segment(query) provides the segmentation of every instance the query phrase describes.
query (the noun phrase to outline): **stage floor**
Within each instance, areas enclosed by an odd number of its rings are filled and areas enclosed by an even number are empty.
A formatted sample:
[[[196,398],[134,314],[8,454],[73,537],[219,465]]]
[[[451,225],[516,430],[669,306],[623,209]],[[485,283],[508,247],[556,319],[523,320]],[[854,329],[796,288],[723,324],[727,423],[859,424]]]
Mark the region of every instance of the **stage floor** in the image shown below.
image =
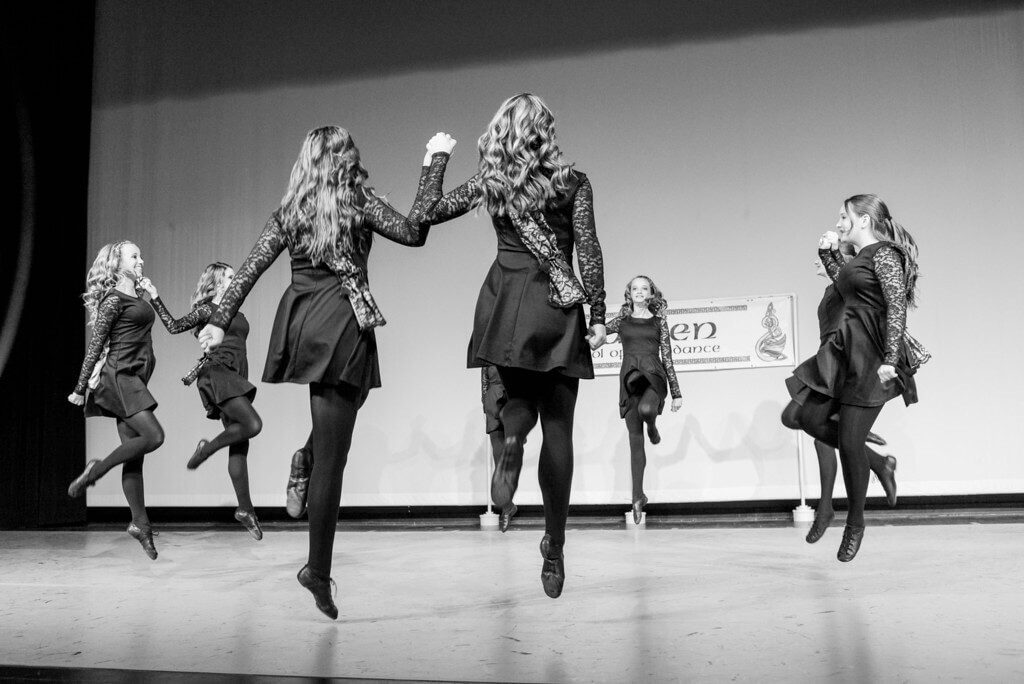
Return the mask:
[[[0,680],[95,681],[198,681],[200,673],[379,680],[477,682],[1024,682],[1024,524],[1003,522],[928,525],[890,524],[871,519],[859,557],[845,565],[834,559],[843,529],[837,522],[817,545],[803,542],[804,527],[575,527],[567,534],[565,591],[557,601],[545,597],[540,584],[539,526],[527,523],[504,534],[471,528],[338,530],[334,571],[340,617],[335,623],[320,614],[294,575],[304,563],[307,539],[303,524],[269,524],[262,542],[253,541],[239,526],[171,527],[157,536],[158,561],[146,558],[137,542],[118,529],[0,532]],[[209,677],[207,681],[245,681],[238,677]]]

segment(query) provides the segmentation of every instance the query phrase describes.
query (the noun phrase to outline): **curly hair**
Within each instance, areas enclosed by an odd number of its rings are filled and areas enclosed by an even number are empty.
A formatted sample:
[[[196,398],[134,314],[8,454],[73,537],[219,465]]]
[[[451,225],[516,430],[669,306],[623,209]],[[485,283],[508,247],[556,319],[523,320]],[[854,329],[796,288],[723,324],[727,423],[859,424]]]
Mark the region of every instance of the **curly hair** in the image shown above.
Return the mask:
[[[288,188],[280,204],[280,217],[282,225],[292,238],[299,229],[311,230],[312,235],[308,256],[314,264],[328,261],[340,253],[364,249],[371,240],[371,232],[362,228],[365,202],[374,190],[367,184],[368,174],[361,163],[359,151],[347,130],[337,126],[325,126],[309,131],[291,172]]]
[[[528,93],[522,93],[509,98],[501,105],[478,141],[479,159],[479,174],[483,193],[476,198],[474,206],[482,206],[491,214],[497,216],[543,209],[548,202],[569,188],[572,164],[565,163],[562,153],[556,144],[553,113],[538,96]]]
[[[919,276],[918,259],[918,248],[912,235],[901,225],[894,220],[886,204],[877,195],[871,194],[854,195],[844,201],[844,205],[849,213],[868,216],[871,221],[872,234],[880,240],[892,243],[902,255],[904,264],[904,281],[908,306],[917,307],[916,283]]]
[[[619,316],[623,317],[627,317],[631,315],[633,311],[633,304],[631,294],[631,287],[634,281],[639,278],[645,279],[649,284],[651,295],[648,301],[648,308],[655,317],[664,318],[667,316],[667,303],[662,293],[650,277],[641,274],[632,278],[627,282],[624,293],[624,303],[620,309]]]
[[[121,277],[121,271],[120,267],[123,247],[135,244],[127,240],[122,240],[117,242],[104,245],[99,251],[87,275],[85,292],[81,296],[89,316],[88,326],[92,326],[95,322],[98,312],[99,304],[117,284]]]
[[[199,304],[213,298],[225,279],[224,275],[227,270],[232,269],[231,265],[221,262],[215,262],[208,265],[204,270],[198,280],[196,288],[190,300],[190,305],[193,309]]]

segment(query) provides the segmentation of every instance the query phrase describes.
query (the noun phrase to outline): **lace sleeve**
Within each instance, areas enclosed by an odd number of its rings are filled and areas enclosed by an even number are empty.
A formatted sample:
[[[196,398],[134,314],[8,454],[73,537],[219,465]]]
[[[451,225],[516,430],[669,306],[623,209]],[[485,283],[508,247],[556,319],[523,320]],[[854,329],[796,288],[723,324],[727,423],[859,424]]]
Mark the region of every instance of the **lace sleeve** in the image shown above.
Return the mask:
[[[115,295],[111,295],[103,299],[99,305],[97,316],[92,328],[92,333],[85,358],[81,367],[79,378],[74,390],[78,394],[84,394],[90,377],[108,341],[110,330],[113,323],[119,315],[121,310],[121,300]]]
[[[606,308],[605,299],[603,257],[595,229],[592,188],[589,179],[584,179],[577,189],[574,200],[573,213],[573,231],[582,283],[586,291],[590,308],[590,325],[605,324]]]
[[[437,153],[432,156],[430,166],[422,169],[416,196],[408,217],[401,214],[380,198],[371,197],[364,209],[370,228],[375,232],[392,241],[409,246],[421,246],[425,243],[429,227],[428,215],[440,199],[445,169],[449,155],[442,153]]]
[[[621,315],[617,315],[610,321],[606,325],[606,333],[610,335],[611,334],[619,332],[621,323],[623,319]]]
[[[160,298],[151,299],[151,304],[167,330],[172,334],[177,334],[191,330],[205,324],[210,318],[212,314],[212,308],[209,303],[203,303],[180,319],[175,319],[170,313]]]
[[[681,394],[676,374],[674,369],[668,325],[665,318],[657,317],[659,329],[659,344],[662,361],[669,383],[671,395],[673,399],[681,398]]]
[[[284,231],[275,212],[267,222],[264,229],[250,253],[239,268],[222,298],[219,307],[210,318],[209,323],[226,330],[249,292],[262,274],[270,267],[286,246]]]
[[[450,192],[443,195],[437,203],[424,219],[430,224],[434,225],[448,221],[463,215],[469,211],[475,198],[481,193],[479,175],[475,175],[467,181]]]
[[[874,269],[880,282],[883,294],[887,304],[886,319],[886,333],[884,363],[895,367],[899,359],[900,347],[906,325],[907,301],[902,260],[900,254],[893,248],[884,246],[876,251],[873,257]]]
[[[819,258],[831,281],[835,282],[837,278],[838,274],[844,263],[838,250],[818,249]]]

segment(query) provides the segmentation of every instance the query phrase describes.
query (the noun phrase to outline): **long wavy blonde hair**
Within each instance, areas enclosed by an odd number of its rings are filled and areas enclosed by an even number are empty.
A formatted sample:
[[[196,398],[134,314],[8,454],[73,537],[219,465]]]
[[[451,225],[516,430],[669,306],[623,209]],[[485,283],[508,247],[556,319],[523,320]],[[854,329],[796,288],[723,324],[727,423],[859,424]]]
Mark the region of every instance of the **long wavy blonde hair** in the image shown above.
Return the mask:
[[[190,302],[190,306],[194,309],[197,305],[214,297],[224,281],[226,271],[233,267],[223,262],[215,262],[208,265],[199,277],[195,291],[192,296]]]
[[[347,130],[337,126],[325,126],[309,131],[292,170],[287,191],[281,202],[280,215],[283,227],[293,237],[300,228],[309,229],[313,235],[308,247],[308,257],[315,264],[330,260],[339,251],[348,252],[364,248],[372,238],[370,232],[362,228],[364,203],[372,193],[372,189],[366,182],[369,175],[361,163],[359,151]]]
[[[81,296],[89,316],[88,325],[92,326],[96,320],[100,303],[104,298],[117,284],[124,273],[120,267],[122,259],[122,253],[125,246],[135,244],[127,240],[117,242],[104,245],[99,251],[87,275],[85,292]]]
[[[568,189],[572,165],[565,162],[562,153],[555,142],[554,114],[539,97],[530,93],[522,93],[507,99],[499,108],[478,142],[480,158],[478,169],[484,192],[475,199],[475,206],[482,206],[492,215],[503,215],[543,209],[554,197]]]
[[[627,282],[624,293],[624,302],[620,309],[619,315],[622,317],[628,317],[632,314],[634,306],[632,301],[631,292],[631,287],[634,281],[641,278],[647,281],[649,285],[651,294],[648,303],[648,308],[655,317],[664,318],[667,316],[667,302],[664,297],[663,294],[650,277],[641,274],[632,278]]]
[[[900,224],[893,219],[887,205],[877,195],[871,194],[854,195],[844,201],[848,213],[869,216],[872,232],[877,239],[893,243],[902,255],[904,263],[904,281],[908,306],[916,307],[917,303],[916,282],[919,276],[918,261],[918,248],[912,235]]]

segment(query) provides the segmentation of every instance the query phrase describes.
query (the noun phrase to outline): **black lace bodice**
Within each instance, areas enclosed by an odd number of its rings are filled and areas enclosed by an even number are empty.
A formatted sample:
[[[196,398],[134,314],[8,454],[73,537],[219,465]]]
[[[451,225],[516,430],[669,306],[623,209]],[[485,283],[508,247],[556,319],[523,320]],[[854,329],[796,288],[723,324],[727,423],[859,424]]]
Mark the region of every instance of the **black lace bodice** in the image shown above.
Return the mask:
[[[859,277],[852,287],[854,291],[860,291],[857,298],[884,310],[886,320],[883,363],[894,366],[898,363],[906,326],[907,298],[902,255],[897,247],[887,241],[870,245],[862,249],[859,258],[863,252],[871,261],[871,270],[878,284],[868,282]],[[830,278],[839,285],[840,275],[844,264],[839,252],[821,248],[818,255]],[[846,306],[857,304],[849,300],[850,296],[840,287]],[[850,264],[858,263],[856,257]]]
[[[359,229],[368,230],[400,244],[419,247],[425,242],[429,226],[424,217],[440,198],[444,172],[449,155],[439,153],[432,155],[430,167],[423,167],[418,185],[418,191],[408,218],[377,197],[369,196],[364,207],[364,220]],[[288,248],[293,258],[306,258],[312,236],[310,231],[298,229],[292,232],[284,230],[275,211],[268,220],[260,236],[248,256],[239,268],[209,323],[225,330],[258,279],[273,263],[284,249]],[[355,264],[366,264],[371,240],[363,240],[365,246],[360,254],[349,255]]]
[[[591,325],[605,323],[606,311],[604,281],[603,256],[595,227],[592,188],[588,178],[582,176],[572,194],[572,242],[575,247],[583,286],[587,293]],[[482,185],[477,174],[466,182],[444,195],[427,215],[428,224],[435,225],[462,216],[472,208],[476,199],[482,192]],[[499,235],[508,238],[516,233],[507,217],[492,216],[492,220]]]
[[[618,315],[607,324],[607,334],[619,333],[622,344],[623,356],[637,352],[644,352],[649,351],[643,347],[653,346],[654,340],[647,325],[650,320],[636,317]],[[664,317],[657,316],[653,318],[657,326],[657,350],[669,385],[671,396],[675,399],[681,398],[681,393],[672,358],[671,343],[667,321]],[[630,334],[623,335],[622,326],[632,326]]]

